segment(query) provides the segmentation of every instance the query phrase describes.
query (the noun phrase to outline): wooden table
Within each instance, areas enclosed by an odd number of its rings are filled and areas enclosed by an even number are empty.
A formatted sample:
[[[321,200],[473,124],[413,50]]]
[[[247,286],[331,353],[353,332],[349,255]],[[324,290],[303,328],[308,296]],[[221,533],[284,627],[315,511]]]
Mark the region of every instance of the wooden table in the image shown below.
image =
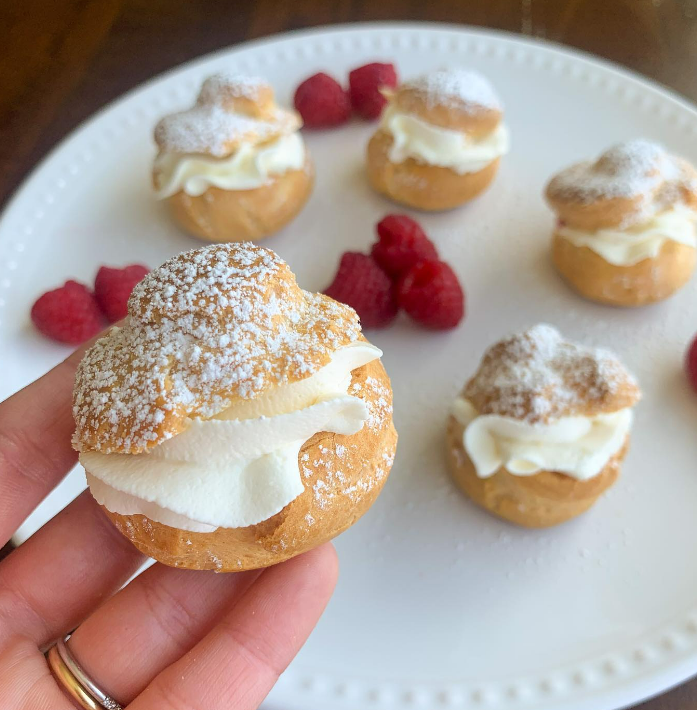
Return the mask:
[[[4,202],[33,166],[60,139],[107,102],[155,74],[201,54],[248,39],[297,28],[342,22],[400,20],[429,20],[491,27],[565,43],[620,63],[673,88],[697,102],[697,0],[255,0],[1,0],[0,11],[0,202]],[[639,707],[643,710],[688,710],[697,707],[697,679]]]

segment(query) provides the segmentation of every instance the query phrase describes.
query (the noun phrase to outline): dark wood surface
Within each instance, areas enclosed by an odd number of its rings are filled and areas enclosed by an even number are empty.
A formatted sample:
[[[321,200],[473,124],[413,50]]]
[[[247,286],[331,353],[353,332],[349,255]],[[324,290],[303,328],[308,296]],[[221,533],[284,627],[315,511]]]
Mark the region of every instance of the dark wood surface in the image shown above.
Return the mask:
[[[651,77],[697,102],[697,0],[255,0],[1,0],[0,5],[0,203],[4,203],[32,167],[58,141],[101,106],[137,84],[168,68],[207,52],[253,38],[293,29],[343,22],[401,20],[428,20],[490,27],[561,42],[604,57]],[[643,710],[691,710],[697,708],[697,679],[639,707]]]

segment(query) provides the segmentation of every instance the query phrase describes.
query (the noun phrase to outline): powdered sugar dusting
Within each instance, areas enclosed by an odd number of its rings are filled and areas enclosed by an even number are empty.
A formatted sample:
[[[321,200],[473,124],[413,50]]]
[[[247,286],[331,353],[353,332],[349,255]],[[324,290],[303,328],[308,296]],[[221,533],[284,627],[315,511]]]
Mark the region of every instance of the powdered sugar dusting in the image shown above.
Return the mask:
[[[160,146],[170,152],[183,153],[209,153],[216,157],[223,157],[228,155],[228,142],[249,138],[263,140],[278,134],[279,130],[276,124],[232,113],[218,105],[204,105],[195,107],[187,111],[165,117],[157,125],[155,131],[156,140]]]
[[[253,101],[260,100],[260,96],[264,90],[272,97],[271,90],[265,81],[259,78],[224,72],[208,78],[203,84],[195,105],[191,109],[166,116],[155,127],[155,139],[162,151],[174,153],[204,153],[219,157],[226,157],[242,142],[261,142],[299,128],[299,121],[293,112],[282,110],[274,106],[263,119],[259,116],[237,111],[228,103],[230,99],[241,98]]]
[[[347,496],[355,503],[361,500],[364,496],[372,491],[376,486],[381,485],[389,473],[394,461],[394,451],[388,452],[383,452],[381,459],[374,467],[371,467],[370,462],[365,462],[363,475],[357,479],[355,483],[343,489],[342,493]]]
[[[522,333],[511,336],[492,346],[485,354],[479,369],[466,386],[463,393],[482,414],[498,414],[534,423],[544,422],[574,413],[580,413],[588,408],[617,398],[617,409],[635,403],[640,395],[634,380],[613,353],[603,349],[589,348],[564,340],[558,331],[550,325],[540,324]]]
[[[566,169],[553,178],[548,188],[551,196],[561,199],[577,199],[583,202],[592,202],[600,199],[629,198],[648,194],[667,181],[676,181],[681,179],[681,168],[673,157],[666,153],[662,147],[646,140],[638,139],[615,145],[604,153],[594,162],[588,161],[577,164]]]
[[[404,186],[404,187],[416,190],[423,190],[427,188],[429,184],[429,181],[421,175],[416,174],[403,170],[399,170],[394,173],[394,179]]]
[[[359,467],[354,466],[355,455],[342,462],[333,456],[312,463],[314,467],[317,478],[312,486],[314,504],[318,509],[323,511],[329,509],[335,499],[339,496],[346,496],[354,503],[358,503],[362,498],[384,482],[393,465],[395,450],[392,444],[388,450],[384,450],[375,460],[369,459],[359,460]],[[312,524],[306,515],[305,519],[308,526]],[[382,430],[384,431],[389,422],[385,422]]]
[[[368,417],[366,424],[372,431],[377,431],[383,428],[386,420],[390,419],[393,412],[393,408],[391,402],[391,391],[380,381],[372,377],[368,377],[365,382],[366,387],[372,392],[374,396],[368,396],[365,400],[368,407]]]
[[[223,71],[210,76],[203,82],[198,99],[199,103],[215,103],[221,95],[225,95],[248,99],[252,101],[258,101],[263,90],[269,88],[268,82],[261,77],[245,75],[237,72]]]
[[[327,363],[332,352],[358,338],[361,332],[355,311],[321,295],[301,291],[286,264],[275,253],[248,243],[210,246],[178,255],[148,275],[134,290],[129,303],[129,316],[123,328],[114,328],[88,351],[78,369],[74,396],[75,444],[79,450],[138,453],[184,430],[192,417],[210,418],[231,405],[236,398],[253,398],[270,387],[307,377]]]
[[[502,110],[502,104],[491,83],[482,75],[475,71],[464,69],[441,69],[421,76],[408,82],[404,86],[424,93],[429,107],[440,105],[448,106],[453,105],[461,106],[473,112],[484,110]]]
[[[373,370],[362,374],[354,371],[354,377],[358,376],[361,380],[352,384],[349,390],[364,401],[369,411],[369,417],[362,432],[353,436],[332,435],[317,445],[318,456],[311,457],[310,467],[303,471],[306,479],[313,479],[305,484],[312,492],[313,504],[317,512],[312,513],[316,521],[320,518],[319,511],[329,510],[337,498],[347,497],[356,505],[366,496],[381,486],[391,469],[394,459],[396,440],[389,432],[393,431],[392,420],[392,393],[384,373],[378,374],[375,368],[380,366],[373,363],[367,366]]]

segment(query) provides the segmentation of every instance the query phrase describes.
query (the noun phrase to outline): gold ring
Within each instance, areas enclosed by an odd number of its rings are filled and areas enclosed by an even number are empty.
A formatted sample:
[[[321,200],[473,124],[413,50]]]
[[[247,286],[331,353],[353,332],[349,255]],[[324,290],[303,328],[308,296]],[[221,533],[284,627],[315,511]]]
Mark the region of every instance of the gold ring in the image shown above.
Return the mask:
[[[102,710],[102,708],[89,694],[86,690],[71,673],[59,655],[55,644],[48,652],[46,656],[48,664],[55,678],[66,692],[77,701],[79,705],[87,710]]]
[[[45,654],[50,669],[56,680],[66,693],[70,695],[85,710],[122,710],[122,706],[97,687],[73,657],[65,643],[65,639],[61,639]]]

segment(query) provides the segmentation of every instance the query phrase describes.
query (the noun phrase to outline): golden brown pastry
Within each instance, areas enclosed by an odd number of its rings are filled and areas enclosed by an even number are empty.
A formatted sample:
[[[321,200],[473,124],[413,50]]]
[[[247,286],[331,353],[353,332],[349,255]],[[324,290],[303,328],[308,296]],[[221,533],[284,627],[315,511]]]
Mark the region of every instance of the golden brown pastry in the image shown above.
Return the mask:
[[[457,69],[435,71],[404,84],[391,94],[378,129],[369,142],[367,150],[367,167],[369,180],[377,191],[400,203],[423,210],[447,210],[458,206],[474,198],[487,188],[496,174],[500,157],[508,151],[508,133],[504,124],[501,103],[488,81],[476,72]]]
[[[638,306],[666,299],[686,284],[694,271],[696,258],[697,174],[689,163],[666,153],[661,147],[644,140],[633,140],[613,146],[595,161],[576,164],[556,175],[547,186],[546,198],[558,217],[552,245],[553,261],[558,271],[579,293],[592,300],[619,306]]]
[[[478,369],[455,402],[447,427],[447,450],[453,478],[460,488],[477,504],[497,516],[526,527],[548,527],[565,521],[586,511],[616,479],[629,444],[633,407],[641,397],[638,386],[616,357],[608,351],[588,348],[564,340],[555,328],[542,324],[499,342],[487,350]]]
[[[363,338],[355,311],[325,296],[301,291],[287,265],[271,251],[245,243],[212,246],[178,255],[148,275],[134,291],[129,302],[129,315],[122,328],[114,328],[88,351],[78,369],[74,395],[75,442],[92,493],[121,532],[143,552],[168,565],[191,569],[244,570],[275,564],[329,540],[353,524],[373,503],[388,476],[396,446],[390,382],[379,359],[381,352]]]
[[[187,232],[206,240],[220,242],[258,240],[277,232],[299,213],[311,193],[314,176],[312,163],[299,131],[301,120],[296,112],[279,108],[275,103],[272,88],[262,79],[234,74],[217,74],[204,81],[194,108],[164,117],[154,131],[159,151],[153,167],[153,181],[157,198],[166,200],[175,219]]]

